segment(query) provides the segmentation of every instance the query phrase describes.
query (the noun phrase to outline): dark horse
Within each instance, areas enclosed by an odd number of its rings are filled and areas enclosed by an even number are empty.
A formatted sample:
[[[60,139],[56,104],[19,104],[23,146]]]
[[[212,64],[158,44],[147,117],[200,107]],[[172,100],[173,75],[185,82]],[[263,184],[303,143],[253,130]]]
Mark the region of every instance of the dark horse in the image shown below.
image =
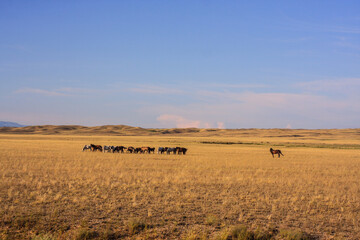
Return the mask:
[[[280,153],[283,157],[284,156],[281,151],[282,150],[274,150],[271,148],[270,147],[270,151],[273,157],[274,157],[274,154],[278,154],[279,159],[280,157]]]
[[[185,155],[187,151],[187,148],[181,147],[176,147],[176,152],[179,154],[183,153],[181,154]]]
[[[119,153],[121,153],[119,152],[124,153],[124,150],[127,149],[126,147],[122,146],[116,146],[115,148],[114,146],[113,153],[117,152]]]

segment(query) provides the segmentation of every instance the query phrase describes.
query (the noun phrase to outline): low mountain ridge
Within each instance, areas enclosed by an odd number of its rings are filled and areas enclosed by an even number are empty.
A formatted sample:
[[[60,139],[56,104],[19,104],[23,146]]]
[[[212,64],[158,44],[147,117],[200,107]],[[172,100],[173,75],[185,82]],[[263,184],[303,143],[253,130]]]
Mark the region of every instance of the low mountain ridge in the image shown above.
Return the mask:
[[[21,125],[21,124],[15,122],[1,121],[0,122],[0,127],[25,127],[25,125]]]

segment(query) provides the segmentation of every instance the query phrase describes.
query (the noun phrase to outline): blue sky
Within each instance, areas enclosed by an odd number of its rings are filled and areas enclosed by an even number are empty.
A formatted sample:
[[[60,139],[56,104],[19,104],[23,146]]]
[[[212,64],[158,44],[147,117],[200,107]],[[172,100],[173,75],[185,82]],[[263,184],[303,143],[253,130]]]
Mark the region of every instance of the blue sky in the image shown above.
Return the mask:
[[[78,124],[88,126],[114,124],[124,124],[134,126],[163,128],[172,127],[231,128],[358,128],[360,121],[360,1],[8,1],[0,1],[0,120],[17,122],[30,125],[51,124]]]

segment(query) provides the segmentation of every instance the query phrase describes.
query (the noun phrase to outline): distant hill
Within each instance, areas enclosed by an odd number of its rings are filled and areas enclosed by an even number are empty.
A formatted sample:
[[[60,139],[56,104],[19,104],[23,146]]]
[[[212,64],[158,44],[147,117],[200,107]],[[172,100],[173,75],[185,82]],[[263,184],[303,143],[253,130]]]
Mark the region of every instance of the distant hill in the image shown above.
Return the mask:
[[[88,127],[76,125],[42,125],[38,126],[12,127],[13,128],[5,127],[0,127],[0,133],[19,134],[41,134],[52,135],[56,134],[65,135],[102,135],[135,136],[149,136],[153,135],[174,134],[190,134],[197,133],[203,130],[199,129],[192,128],[180,129],[149,129],[138,127],[134,127],[123,125],[109,125],[92,127]]]
[[[25,125],[17,124],[19,123],[14,122],[0,121],[0,127],[25,127]]]
[[[122,125],[110,125],[90,127],[75,125],[42,125],[38,126],[12,127],[0,127],[0,134],[31,134],[54,135],[62,135],[99,136],[180,136],[203,137],[210,137],[214,136],[223,137],[249,138],[264,137],[287,139],[307,140],[308,139],[317,138],[320,136],[330,139],[340,136],[345,139],[360,139],[360,129],[319,129],[315,130],[301,129],[221,129],[180,128],[173,128],[169,129],[161,128],[145,128]]]

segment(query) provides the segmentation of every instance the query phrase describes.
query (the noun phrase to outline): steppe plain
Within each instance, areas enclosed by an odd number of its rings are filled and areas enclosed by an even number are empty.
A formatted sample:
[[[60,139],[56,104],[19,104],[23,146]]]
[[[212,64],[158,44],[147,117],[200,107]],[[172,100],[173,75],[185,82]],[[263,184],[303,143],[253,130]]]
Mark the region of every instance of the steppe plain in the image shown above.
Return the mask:
[[[205,239],[360,239],[360,129],[299,130],[285,129],[237,129],[231,130],[209,129],[145,129],[119,125],[95,127],[69,126],[35,126],[19,128],[0,128],[0,239]],[[105,145],[144,146],[180,146],[188,148],[187,155],[132,154],[89,152],[82,152],[82,146],[91,143]],[[271,157],[269,147],[282,150],[284,157]]]

